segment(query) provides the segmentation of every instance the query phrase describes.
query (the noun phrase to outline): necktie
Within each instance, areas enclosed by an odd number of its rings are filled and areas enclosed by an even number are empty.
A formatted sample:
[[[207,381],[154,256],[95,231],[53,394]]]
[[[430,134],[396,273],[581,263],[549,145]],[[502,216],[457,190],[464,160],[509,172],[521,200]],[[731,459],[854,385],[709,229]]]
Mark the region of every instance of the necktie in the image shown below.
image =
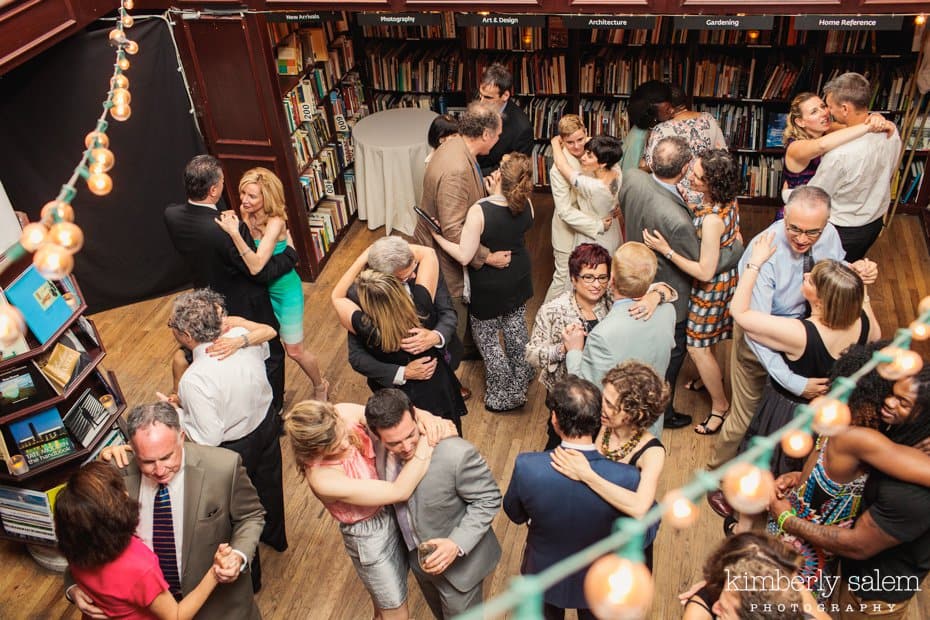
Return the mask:
[[[412,550],[418,544],[411,524],[408,506],[405,502],[399,502],[393,505],[398,524],[408,550]],[[390,481],[395,481],[402,467],[402,465],[397,457],[391,455],[387,458],[389,467],[387,472],[387,476]]]
[[[153,510],[153,549],[158,558],[160,567],[169,587],[171,594],[177,599],[181,599],[181,590],[176,551],[171,502],[168,487],[160,484],[156,495]]]
[[[804,274],[810,273],[813,268],[814,264],[810,248],[804,253],[802,261],[803,269]],[[811,313],[811,308],[809,302],[805,300],[805,311],[804,318],[809,317]]]

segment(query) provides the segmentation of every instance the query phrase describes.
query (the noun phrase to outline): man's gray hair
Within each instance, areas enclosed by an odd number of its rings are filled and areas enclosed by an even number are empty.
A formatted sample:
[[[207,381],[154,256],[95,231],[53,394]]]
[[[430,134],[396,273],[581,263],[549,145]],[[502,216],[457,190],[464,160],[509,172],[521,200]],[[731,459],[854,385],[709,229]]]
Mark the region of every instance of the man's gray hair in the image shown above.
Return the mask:
[[[174,407],[165,401],[135,406],[129,413],[127,417],[127,430],[130,441],[138,431],[158,423],[162,424],[178,432],[182,430],[178,414]]]
[[[849,103],[858,110],[868,110],[872,95],[872,90],[869,82],[863,75],[853,72],[846,72],[829,81],[824,87],[824,97],[831,95],[836,104]]]
[[[683,169],[692,160],[692,152],[687,142],[683,137],[671,136],[660,140],[654,148],[652,156],[652,170],[659,179],[671,179],[681,174]]]
[[[393,275],[410,266],[415,259],[407,241],[397,236],[385,236],[376,241],[369,247],[368,264],[373,270],[386,274]]]
[[[173,328],[188,335],[197,343],[203,343],[212,342],[220,336],[221,332],[223,314],[221,309],[217,307],[215,292],[209,289],[198,289],[180,295],[175,299],[168,325]]]
[[[477,101],[469,104],[465,112],[461,116],[459,120],[459,133],[463,136],[468,138],[477,139],[482,138],[486,130],[496,134],[502,123],[500,112],[494,109]]]
[[[786,213],[793,210],[792,206],[811,208],[823,207],[829,215],[831,207],[831,197],[826,191],[819,187],[808,185],[803,185],[792,190],[786,203],[785,208]]]

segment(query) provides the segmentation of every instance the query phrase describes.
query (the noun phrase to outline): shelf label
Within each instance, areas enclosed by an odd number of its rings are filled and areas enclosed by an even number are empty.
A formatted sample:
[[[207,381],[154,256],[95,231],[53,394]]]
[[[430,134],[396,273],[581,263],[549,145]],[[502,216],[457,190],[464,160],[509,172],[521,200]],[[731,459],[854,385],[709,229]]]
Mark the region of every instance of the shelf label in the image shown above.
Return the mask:
[[[334,114],[334,124],[336,128],[336,132],[346,132],[351,131],[346,121],[345,117],[341,114]]]
[[[546,27],[546,15],[510,14],[466,14],[456,14],[456,25],[462,26],[511,27]]]
[[[845,30],[849,31],[858,30],[874,31],[885,30],[891,31],[896,30],[901,30],[903,23],[903,16],[883,15],[846,16],[836,15],[800,15],[795,17],[794,26],[795,30]]]
[[[356,17],[359,25],[364,26],[422,26],[437,25],[441,24],[442,18],[441,14],[437,13],[358,13]]]
[[[616,29],[654,29],[656,25],[656,16],[593,15],[566,15],[561,17],[567,29],[591,29],[595,28]]]
[[[289,23],[316,24],[320,24],[325,21],[335,21],[338,17],[336,13],[331,11],[320,11],[316,12],[294,12],[290,13],[276,12],[272,12],[265,15],[268,22]]]
[[[773,26],[773,16],[757,15],[759,16],[675,16],[674,21],[674,27],[678,30],[771,30]]]

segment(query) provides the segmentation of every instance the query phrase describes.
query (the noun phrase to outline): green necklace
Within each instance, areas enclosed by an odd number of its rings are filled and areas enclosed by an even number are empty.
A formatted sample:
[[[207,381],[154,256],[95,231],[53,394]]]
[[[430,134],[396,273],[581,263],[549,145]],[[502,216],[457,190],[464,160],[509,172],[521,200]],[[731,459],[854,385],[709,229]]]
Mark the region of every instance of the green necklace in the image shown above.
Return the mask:
[[[629,454],[640,441],[645,431],[643,428],[638,429],[636,433],[617,450],[609,450],[609,444],[612,433],[611,429],[607,428],[603,436],[602,443],[602,452],[605,457],[614,462],[620,462],[629,455]]]

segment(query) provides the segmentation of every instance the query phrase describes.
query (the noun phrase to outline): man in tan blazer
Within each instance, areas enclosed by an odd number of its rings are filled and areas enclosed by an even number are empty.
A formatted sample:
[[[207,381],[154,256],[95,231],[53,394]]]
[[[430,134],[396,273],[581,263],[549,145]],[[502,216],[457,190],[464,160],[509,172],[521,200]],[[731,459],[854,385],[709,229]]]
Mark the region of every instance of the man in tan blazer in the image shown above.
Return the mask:
[[[498,140],[502,130],[501,114],[490,107],[474,101],[459,120],[459,136],[446,139],[434,153],[425,171],[421,209],[440,223],[443,237],[458,244],[468,208],[487,196],[485,185],[476,157],[488,153]],[[431,235],[431,228],[420,218],[414,234],[416,243],[435,248],[439,257],[441,271],[448,286],[457,315],[457,334],[468,349],[465,337],[467,318],[463,266],[436,245]],[[487,265],[498,268],[506,267],[510,260],[510,251],[490,252],[486,246],[480,246],[470,266],[477,269]]]
[[[160,484],[167,486],[172,498],[172,515],[181,512],[180,527],[175,526],[175,538],[180,541],[178,552],[181,593],[186,594],[193,590],[213,563],[218,543],[227,542],[232,547],[222,572],[217,572],[219,584],[195,617],[199,620],[254,620],[262,617],[254,601],[250,572],[264,523],[264,511],[238,455],[232,451],[185,442],[177,412],[167,402],[134,407],[127,420],[132,451],[136,457],[121,468],[129,495],[140,502],[140,522],[136,534],[151,548],[154,493]],[[85,593],[66,576],[66,595],[90,618],[104,617]],[[121,465],[126,464],[125,451],[115,451],[111,458]]]

